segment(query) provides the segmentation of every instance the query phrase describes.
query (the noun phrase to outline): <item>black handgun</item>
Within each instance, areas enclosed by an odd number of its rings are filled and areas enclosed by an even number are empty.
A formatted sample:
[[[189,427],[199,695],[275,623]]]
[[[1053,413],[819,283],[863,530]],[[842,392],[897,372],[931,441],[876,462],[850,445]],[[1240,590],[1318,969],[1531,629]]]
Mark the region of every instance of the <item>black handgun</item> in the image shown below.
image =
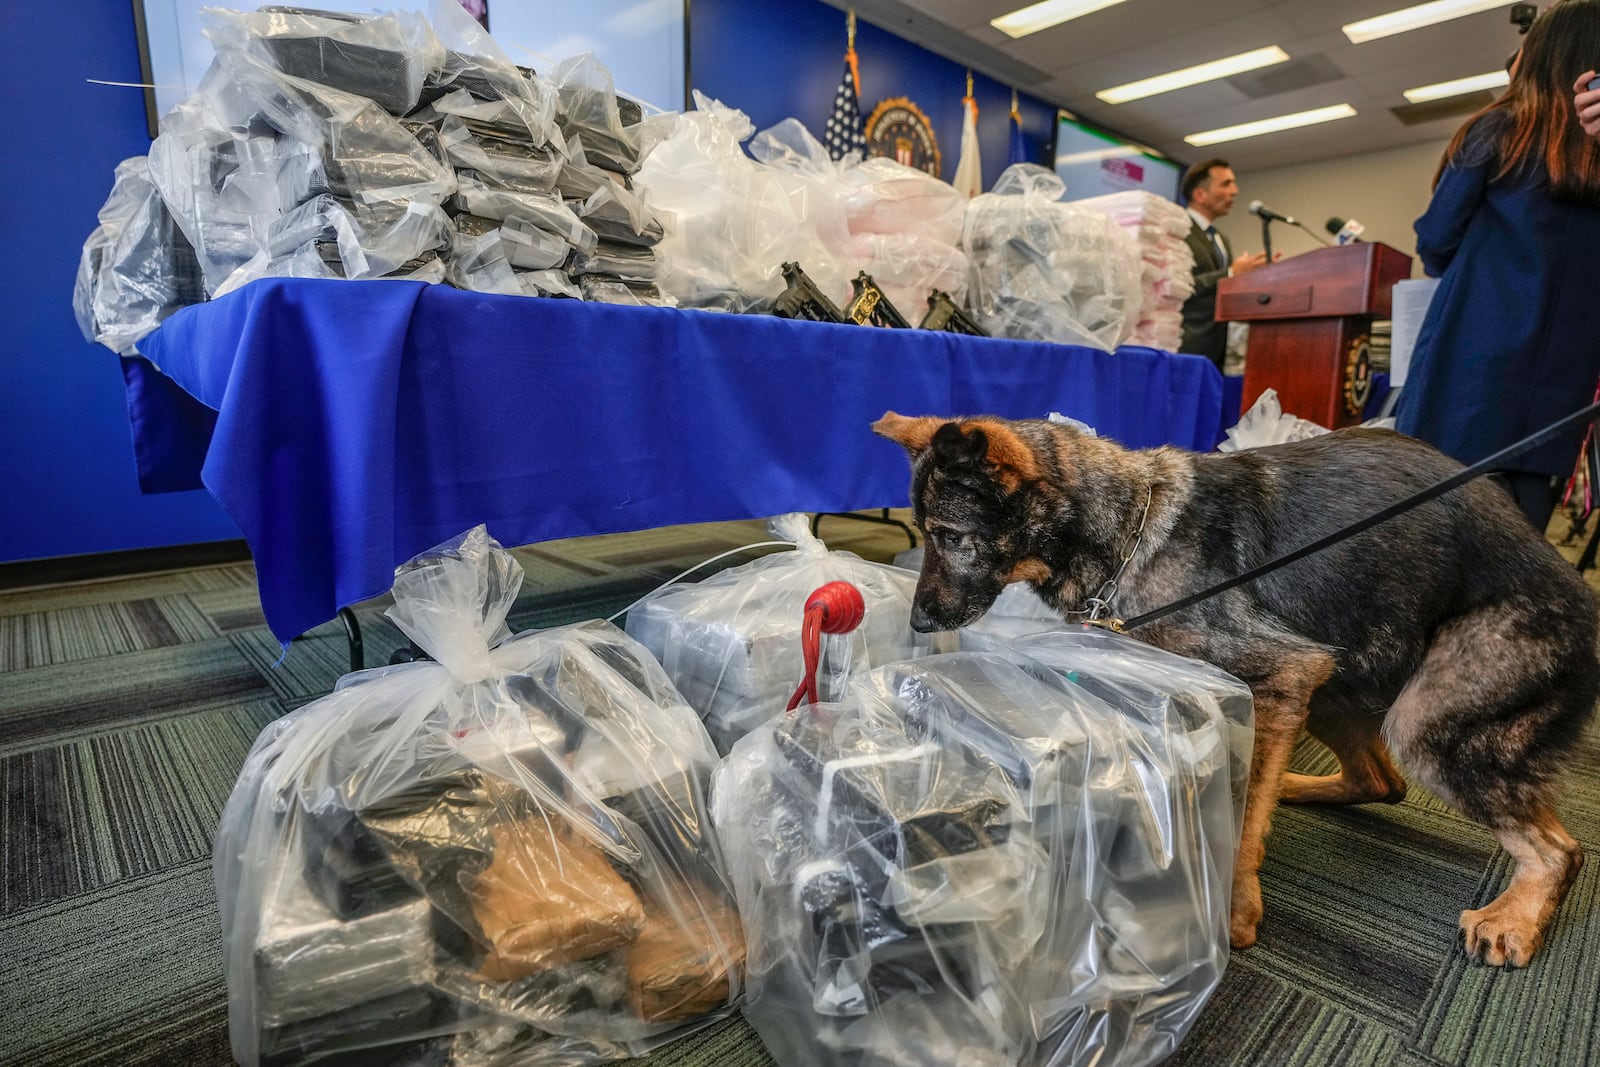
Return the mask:
[[[834,302],[816,286],[796,262],[784,262],[782,269],[788,287],[777,299],[773,307],[773,314],[784,318],[836,323],[843,323],[847,320]]]
[[[928,309],[918,328],[982,337],[990,336],[977,322],[966,314],[945,291],[933,289],[928,298]]]

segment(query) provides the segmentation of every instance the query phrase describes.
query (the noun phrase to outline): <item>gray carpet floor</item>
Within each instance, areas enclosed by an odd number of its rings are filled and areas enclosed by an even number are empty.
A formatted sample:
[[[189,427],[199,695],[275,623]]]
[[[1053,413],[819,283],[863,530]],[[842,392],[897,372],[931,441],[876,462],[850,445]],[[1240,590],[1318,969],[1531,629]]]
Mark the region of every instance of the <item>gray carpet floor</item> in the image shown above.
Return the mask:
[[[251,742],[266,723],[328,691],[346,665],[345,636],[335,623],[296,641],[283,664],[261,617],[252,567],[237,565],[0,594],[0,1063],[36,1067],[149,1064],[206,1067],[229,1064],[221,934],[210,868],[211,835]],[[1510,972],[1467,965],[1456,944],[1456,914],[1493,898],[1509,879],[1509,863],[1488,834],[1418,788],[1401,806],[1280,811],[1262,874],[1266,911],[1259,945],[1236,956],[1173,1064],[1567,1067],[1600,1060],[1600,734],[1591,728],[1562,795],[1559,812],[1592,857],[1555,922],[1550,945],[1528,971]],[[609,615],[679,570],[727,548],[765,539],[760,525],[730,523],[552,543],[517,551],[529,574],[511,622],[524,629]],[[770,1064],[749,1027],[736,1017],[687,1037],[651,1056],[654,1067]],[[885,560],[905,545],[903,535],[878,527],[830,519],[823,532],[833,545]],[[375,601],[360,608],[370,663],[384,662],[402,641]],[[1331,756],[1307,740],[1295,756],[1299,770],[1331,770]]]

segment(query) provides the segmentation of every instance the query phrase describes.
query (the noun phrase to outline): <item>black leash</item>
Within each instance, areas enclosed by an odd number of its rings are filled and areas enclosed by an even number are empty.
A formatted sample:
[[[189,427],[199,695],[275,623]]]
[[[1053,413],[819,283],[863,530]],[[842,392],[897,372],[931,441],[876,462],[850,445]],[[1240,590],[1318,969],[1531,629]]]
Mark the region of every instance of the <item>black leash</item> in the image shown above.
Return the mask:
[[[1453,475],[1368,517],[1269,562],[1212,587],[1121,623],[1121,629],[1127,631],[1149,623],[1231,589],[1247,583],[1352,536],[1356,535],[1426,502],[1453,490],[1481,475],[1498,469],[1501,464],[1550,440],[1569,429],[1600,416],[1600,402],[1596,402]]]

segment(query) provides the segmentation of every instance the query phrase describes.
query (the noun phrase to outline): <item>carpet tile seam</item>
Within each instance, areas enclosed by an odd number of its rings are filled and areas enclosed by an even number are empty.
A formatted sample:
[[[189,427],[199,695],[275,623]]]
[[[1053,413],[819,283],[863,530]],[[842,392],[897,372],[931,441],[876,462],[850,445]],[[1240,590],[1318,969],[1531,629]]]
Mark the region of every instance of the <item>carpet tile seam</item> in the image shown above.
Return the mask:
[[[147,881],[154,883],[176,879],[200,866],[210,867],[213,859],[209,853],[202,857],[197,857],[162,868],[125,876],[119,879],[98,885],[88,892],[41,902],[26,909],[0,914],[0,935],[19,926],[26,921],[34,921],[92,906],[98,897],[120,895],[137,888],[137,883]]]
[[[14,756],[48,749],[121,732],[137,726],[169,723],[195,716],[206,715],[235,710],[246,712],[260,705],[268,705],[275,709],[274,719],[287,713],[282,699],[275,694],[270,692],[242,699],[234,696],[224,697],[211,704],[184,707],[170,712],[146,714],[120,725],[78,729],[50,738],[36,738],[10,744],[0,743],[0,760]]]
[[[219,635],[201,610],[190,601],[186,592],[163,596],[0,615],[0,634],[9,633],[27,649],[23,663],[13,663],[9,655],[0,663],[1,673],[90,661],[196,643]],[[195,623],[202,620],[209,632],[196,637],[185,637]],[[86,637],[96,636],[110,639],[103,647],[93,648],[85,644]],[[98,620],[99,627],[87,625]],[[168,606],[179,610],[168,613]]]
[[[1427,1060],[1438,1067],[1459,1067],[1459,1065],[1435,1057],[1425,1051],[1411,1046],[1404,1032],[1379,1020],[1361,1016],[1350,1010],[1348,1006],[1328,998],[1316,990],[1286,984],[1284,1000],[1292,1002],[1294,998],[1314,1002],[1321,1011],[1333,1013],[1364,1027],[1381,1031],[1395,1041],[1396,1045]],[[1229,965],[1270,981],[1282,981],[1282,976],[1249,961],[1240,961],[1236,958]],[[1270,1037],[1277,1028],[1263,1020],[1256,1028],[1256,1032]],[[1212,1004],[1208,999],[1207,1008]]]
[[[206,640],[162,647],[121,652],[102,658],[114,661],[120,666],[126,666],[129,660],[140,657],[150,660],[153,667],[165,660],[202,659],[221,653],[227,658],[224,647],[229,635],[219,635]],[[5,672],[6,686],[15,687],[53,675],[66,676],[83,669],[83,660],[70,662],[46,664]],[[0,711],[8,710],[0,704]]]

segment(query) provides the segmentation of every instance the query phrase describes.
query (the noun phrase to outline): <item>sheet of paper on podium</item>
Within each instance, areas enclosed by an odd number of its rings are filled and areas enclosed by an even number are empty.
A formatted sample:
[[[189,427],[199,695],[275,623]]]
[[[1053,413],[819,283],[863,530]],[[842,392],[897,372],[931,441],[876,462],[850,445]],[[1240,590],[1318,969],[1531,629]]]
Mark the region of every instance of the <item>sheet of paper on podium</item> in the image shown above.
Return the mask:
[[[1435,278],[1401,280],[1394,285],[1392,296],[1391,327],[1390,385],[1393,389],[1405,385],[1413,350],[1430,302],[1439,280]]]

